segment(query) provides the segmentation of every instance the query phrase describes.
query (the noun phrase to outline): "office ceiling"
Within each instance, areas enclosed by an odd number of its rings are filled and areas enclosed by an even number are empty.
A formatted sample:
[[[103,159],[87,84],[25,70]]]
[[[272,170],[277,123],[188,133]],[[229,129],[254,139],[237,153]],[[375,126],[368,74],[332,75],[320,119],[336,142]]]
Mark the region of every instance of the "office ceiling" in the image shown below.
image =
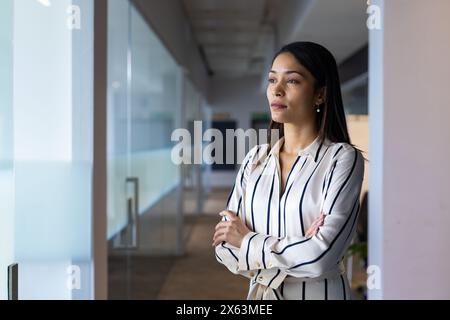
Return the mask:
[[[196,40],[202,49],[210,70],[216,75],[230,77],[237,77],[251,75],[261,75],[266,69],[266,54],[273,49],[274,27],[285,15],[286,10],[296,1],[309,1],[307,0],[182,0],[193,30]],[[323,0],[313,0],[309,10],[303,19],[300,28],[292,32],[291,39],[316,41],[328,47],[335,55],[339,62],[367,43],[367,30],[365,26],[366,12],[366,2],[361,0],[341,0],[337,1]]]
[[[251,74],[260,74],[264,64],[266,48],[272,34],[271,26],[275,21],[282,0],[183,0],[186,11],[189,18],[197,41],[203,48],[210,67],[214,74],[233,76],[239,76]]]

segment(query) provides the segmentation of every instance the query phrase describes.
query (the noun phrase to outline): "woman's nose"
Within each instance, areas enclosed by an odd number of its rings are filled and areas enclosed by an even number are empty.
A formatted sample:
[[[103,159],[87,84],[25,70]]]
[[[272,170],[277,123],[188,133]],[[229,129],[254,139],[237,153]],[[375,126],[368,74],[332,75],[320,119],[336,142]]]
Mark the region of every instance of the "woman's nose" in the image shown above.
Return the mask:
[[[278,85],[274,88],[273,92],[273,96],[274,96],[278,97],[283,95],[283,91],[282,88],[278,87],[280,86]]]
[[[277,92],[276,92],[272,95],[275,97],[281,97],[285,94],[283,92],[279,91]]]

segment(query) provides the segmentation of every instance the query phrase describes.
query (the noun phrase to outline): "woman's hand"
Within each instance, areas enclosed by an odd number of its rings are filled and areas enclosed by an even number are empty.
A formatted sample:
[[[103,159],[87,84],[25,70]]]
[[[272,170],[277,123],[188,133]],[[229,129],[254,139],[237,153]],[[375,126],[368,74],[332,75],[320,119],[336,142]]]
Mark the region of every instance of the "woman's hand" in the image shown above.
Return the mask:
[[[213,241],[212,246],[216,246],[218,244],[223,241],[227,242],[236,247],[240,248],[242,240],[246,234],[250,231],[240,218],[236,216],[234,212],[226,210],[219,213],[222,216],[227,216],[229,221],[222,221],[217,224],[215,228],[215,233],[213,237]]]
[[[318,233],[320,227],[323,225],[325,217],[325,214],[322,212],[319,217],[315,220],[313,222],[309,229],[307,231],[305,235],[305,237],[309,237],[314,235]]]

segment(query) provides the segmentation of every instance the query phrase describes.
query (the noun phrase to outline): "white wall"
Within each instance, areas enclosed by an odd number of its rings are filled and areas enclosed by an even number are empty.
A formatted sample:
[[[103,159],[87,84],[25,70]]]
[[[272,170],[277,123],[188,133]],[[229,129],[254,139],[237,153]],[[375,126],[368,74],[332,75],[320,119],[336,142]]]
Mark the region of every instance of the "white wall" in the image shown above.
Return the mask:
[[[368,148],[369,140],[369,136],[368,132],[369,128],[369,119],[368,115],[355,115],[347,115],[346,120],[350,138],[352,144],[353,144],[363,152],[363,156],[370,160],[369,146]],[[361,198],[363,197],[364,193],[368,191],[368,176],[369,178],[368,162],[365,162],[364,178],[362,186],[361,194]]]
[[[419,0],[384,1],[384,23],[381,30],[373,31],[371,37],[370,71],[371,91],[370,96],[371,170],[369,211],[370,219],[370,245],[369,249],[370,263],[377,263],[381,266],[382,289],[371,294],[370,298],[397,299],[450,299],[450,258],[448,246],[450,242],[450,168],[447,161],[450,156],[450,128],[447,123],[450,118],[450,92],[447,87],[450,76],[450,21],[448,17],[450,2],[446,0],[436,0],[431,3]]]

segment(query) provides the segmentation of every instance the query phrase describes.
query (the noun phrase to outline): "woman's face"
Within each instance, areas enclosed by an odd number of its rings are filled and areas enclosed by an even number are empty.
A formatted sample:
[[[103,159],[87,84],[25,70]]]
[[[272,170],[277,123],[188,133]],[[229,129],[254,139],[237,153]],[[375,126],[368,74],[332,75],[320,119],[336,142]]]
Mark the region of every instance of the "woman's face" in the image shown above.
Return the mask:
[[[279,123],[286,123],[303,124],[315,120],[316,106],[317,102],[322,102],[320,94],[315,92],[315,80],[311,73],[297,61],[295,57],[290,53],[282,53],[275,58],[270,72],[268,78],[267,96],[271,112],[272,119]]]

